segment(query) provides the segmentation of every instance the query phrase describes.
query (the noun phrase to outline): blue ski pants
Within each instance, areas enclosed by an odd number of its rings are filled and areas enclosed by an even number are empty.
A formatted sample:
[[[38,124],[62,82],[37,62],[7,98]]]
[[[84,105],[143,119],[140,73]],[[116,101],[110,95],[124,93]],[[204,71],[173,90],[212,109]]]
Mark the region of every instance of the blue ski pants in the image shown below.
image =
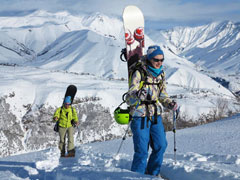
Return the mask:
[[[132,171],[137,172],[144,174],[157,175],[160,173],[160,169],[163,161],[163,155],[167,147],[167,143],[166,136],[162,122],[162,120],[161,115],[157,116],[157,120],[158,121],[154,120],[154,116],[152,117],[152,121],[148,121],[146,117],[133,117],[133,119],[131,123],[131,128],[133,135],[134,151],[134,155],[132,164],[131,169]],[[152,151],[148,159],[148,154],[149,144],[152,150]]]

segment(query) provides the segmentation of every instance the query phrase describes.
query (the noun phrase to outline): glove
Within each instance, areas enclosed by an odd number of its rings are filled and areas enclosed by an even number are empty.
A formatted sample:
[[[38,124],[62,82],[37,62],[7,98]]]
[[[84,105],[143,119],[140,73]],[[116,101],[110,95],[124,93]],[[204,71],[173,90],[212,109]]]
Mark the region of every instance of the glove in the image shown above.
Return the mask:
[[[169,109],[174,110],[172,111],[176,111],[178,107],[177,102],[176,102],[173,100],[169,105]]]
[[[72,119],[71,123],[73,127],[76,127],[77,125],[77,123],[73,120]]]
[[[72,120],[71,123],[74,128],[78,126],[79,126],[79,121],[75,122],[76,121]]]

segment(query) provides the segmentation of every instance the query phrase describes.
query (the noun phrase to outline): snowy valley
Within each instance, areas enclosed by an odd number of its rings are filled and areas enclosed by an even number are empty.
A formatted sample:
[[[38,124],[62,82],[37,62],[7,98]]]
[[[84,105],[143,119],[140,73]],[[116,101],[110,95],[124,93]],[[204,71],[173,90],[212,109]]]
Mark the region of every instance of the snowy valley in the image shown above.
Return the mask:
[[[113,117],[113,111],[122,101],[122,95],[128,90],[126,64],[119,59],[120,52],[124,45],[121,17],[107,15],[102,13],[82,14],[78,15],[63,11],[55,13],[40,10],[19,16],[0,16],[0,144],[0,179],[7,179],[60,179],[79,179],[78,175],[85,179],[95,179],[99,177],[103,179],[153,179],[151,177],[129,172],[132,155],[132,146],[131,138],[128,139],[122,153],[117,157],[113,158],[115,152],[123,135],[126,128],[115,123]],[[167,76],[167,91],[181,106],[181,118],[187,122],[204,124],[215,116],[227,117],[240,112],[240,103],[239,99],[240,83],[239,75],[240,71],[240,28],[239,23],[228,22],[216,22],[202,26],[194,27],[177,27],[171,30],[159,30],[146,27],[146,47],[153,44],[159,44],[165,53],[164,69]],[[185,138],[191,140],[191,136],[196,132],[196,137],[201,138],[201,131],[209,131],[214,124],[187,129],[179,131],[179,148],[178,163],[173,166],[172,148],[172,132],[167,133],[169,145],[162,173],[171,179],[177,179],[177,175],[187,179],[196,179],[202,176],[206,179],[240,179],[239,164],[239,156],[237,130],[233,129],[230,135],[231,139],[229,146],[235,149],[228,153],[228,145],[224,146],[219,153],[216,148],[225,143],[223,139],[214,149],[209,146],[202,151],[189,148],[200,141],[195,140],[184,148]],[[71,161],[59,160],[59,153],[56,147],[58,142],[57,134],[53,130],[52,116],[57,107],[61,106],[66,87],[70,84],[75,84],[78,89],[74,104],[79,114],[80,124],[75,133],[78,154],[73,166]],[[235,115],[233,119],[215,122],[218,127],[222,123],[226,123],[226,129],[234,123],[236,128],[239,124],[239,115]],[[202,147],[205,142],[202,138],[198,147]],[[100,143],[93,142],[112,140],[108,142]],[[207,148],[213,150],[207,152]],[[216,168],[208,168],[216,165]]]

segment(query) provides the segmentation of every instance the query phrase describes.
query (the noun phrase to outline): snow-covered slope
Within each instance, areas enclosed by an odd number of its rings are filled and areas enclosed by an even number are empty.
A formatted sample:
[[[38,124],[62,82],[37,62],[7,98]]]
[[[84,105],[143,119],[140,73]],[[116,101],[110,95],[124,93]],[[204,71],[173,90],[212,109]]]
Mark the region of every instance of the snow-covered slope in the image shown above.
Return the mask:
[[[66,12],[62,12],[54,14],[44,11],[40,10],[24,16],[0,17],[1,25],[0,23],[0,28],[9,36],[15,39],[34,51],[36,54],[43,50],[46,46],[50,44],[54,41],[61,35],[66,32],[70,32],[69,25],[74,30],[82,27],[80,22],[81,18],[72,16]]]
[[[212,70],[217,70],[221,72],[226,72],[232,74],[240,72],[240,48],[240,24],[229,21],[225,21],[223,22],[216,22],[206,25],[195,27],[177,27],[171,30],[163,32],[163,36],[165,39],[166,44],[168,44],[169,48],[177,54],[185,57],[196,64],[204,66]]]
[[[24,44],[31,49],[37,53],[41,52],[45,48],[62,35],[67,32],[86,29],[94,31],[102,35],[109,36],[115,38],[121,37],[120,31],[122,31],[122,25],[119,19],[110,17],[96,12],[91,14],[76,15],[74,16],[69,13],[64,11],[62,12],[52,13],[41,10],[39,10],[25,16],[0,17],[0,29],[6,33],[11,37]]]
[[[121,95],[127,91],[127,65],[119,60],[119,55],[124,43],[122,28],[122,22],[117,18],[98,13],[79,15],[75,15],[65,12],[51,13],[44,11],[35,11],[27,15],[0,18],[0,41],[10,48],[4,48],[4,54],[0,54],[0,63],[5,65],[0,66],[0,83],[1,87],[0,96],[0,113],[0,122],[4,123],[7,118],[10,123],[1,127],[2,157],[23,150],[43,149],[58,143],[53,140],[55,136],[52,130],[51,118],[56,107],[61,105],[65,88],[70,84],[74,84],[79,88],[76,97],[76,107],[79,112],[79,118],[82,124],[81,129],[78,128],[77,139],[83,143],[111,139],[124,133],[122,129],[118,130],[111,113],[122,102]],[[184,58],[177,55],[164,43],[164,38],[159,42],[157,38],[146,35],[146,46],[159,43],[163,49],[165,54],[164,68],[168,84],[167,89],[169,95],[175,97],[181,107],[181,112],[187,120],[195,121],[204,114],[208,114],[218,109],[219,99],[228,105],[221,114],[228,115],[239,110],[239,105],[230,91],[197,69],[193,63]],[[47,141],[35,134],[49,134]],[[13,53],[12,49],[22,53]]]
[[[162,179],[136,173],[130,171],[133,154],[133,146],[131,138],[127,138],[123,143],[120,154],[116,155],[122,139],[110,141],[82,145],[78,145],[76,149],[76,157],[67,159],[59,158],[61,152],[56,148],[52,148],[41,151],[34,152],[12,156],[0,159],[0,179],[5,180],[34,179],[51,179],[55,180],[66,179],[81,179],[92,180],[97,179],[101,180],[108,179],[112,180],[129,179]],[[240,144],[239,137],[240,115],[237,115],[232,118],[201,126],[182,130],[177,130],[176,134],[177,138],[177,160],[174,164],[173,145],[173,132],[167,132],[168,146],[161,171],[161,174],[172,180],[198,180],[202,179],[207,180],[219,179],[236,180],[240,178],[240,163],[239,148]]]
[[[119,54],[124,45],[122,22],[120,17],[123,9],[130,1],[92,1],[86,2],[82,0],[77,2],[70,0],[56,6],[56,1],[49,1],[48,7],[43,1],[33,1],[24,2],[2,2],[1,10],[8,3],[10,7],[0,13],[0,148],[0,156],[5,156],[39,150],[43,151],[3,158],[0,162],[0,179],[77,179],[81,178],[90,179],[152,179],[152,177],[140,175],[129,171],[132,157],[132,140],[128,138],[119,157],[112,158],[118,147],[120,140],[82,145],[86,143],[114,139],[123,135],[125,126],[119,126],[113,119],[113,111],[122,101],[122,95],[128,89],[126,64],[119,60]],[[134,4],[138,4],[143,11],[146,18],[146,45],[159,44],[163,48],[165,55],[164,68],[167,80],[167,90],[170,96],[174,97],[181,107],[181,117],[192,122],[196,120],[203,122],[209,118],[209,114],[215,117],[217,113],[226,116],[240,111],[240,106],[238,101],[227,88],[239,92],[240,84],[238,75],[239,71],[239,23],[225,22],[217,22],[197,27],[179,27],[168,31],[162,32],[158,23],[159,6],[162,2],[154,0],[144,3],[140,0],[136,1],[130,0]],[[239,148],[237,128],[239,125],[239,115],[235,118],[195,128],[178,131],[178,163],[173,166],[172,145],[172,133],[167,133],[169,144],[162,172],[171,179],[200,179],[239,179]],[[57,149],[58,140],[53,129],[52,116],[57,106],[61,106],[66,87],[70,84],[75,84],[78,90],[74,104],[78,112],[79,120],[81,125],[77,128],[74,135],[78,154],[75,160],[59,160],[59,153]],[[221,77],[230,84],[225,88],[210,77],[217,78]],[[230,73],[227,79],[220,74],[208,71],[209,69]],[[203,70],[200,66],[206,66]]]
[[[111,18],[105,15],[97,13],[90,15],[78,16],[74,16],[66,12],[58,13],[55,14],[43,11],[37,11],[29,15],[20,17],[2,18],[1,20],[1,29],[10,36],[32,48],[32,51],[38,54],[37,58],[32,58],[32,61],[28,65],[57,70],[65,70],[80,73],[88,73],[106,77],[127,78],[125,64],[119,61],[119,53],[124,44],[122,37],[122,22],[116,18]],[[200,83],[203,78],[198,76],[194,69],[194,65],[182,58],[180,58],[172,53],[168,48],[165,48],[166,61],[167,65],[171,70],[167,73],[173,75],[172,79],[179,74],[173,71],[175,70],[185,71],[188,76],[182,77],[181,81],[169,82],[183,86],[188,86],[191,88],[201,88],[210,87],[211,89],[215,89],[216,85],[212,85]],[[146,45],[155,43],[146,36]],[[189,65],[193,72],[193,73],[187,70]],[[0,61],[6,63],[6,57],[4,61],[0,57]],[[15,64],[23,64],[17,60],[16,60]],[[183,65],[176,68],[176,64]],[[193,80],[189,83],[189,78]],[[224,92],[224,94],[229,94],[229,92]]]
[[[185,59],[179,57],[170,51],[169,52],[168,48],[164,48],[165,56],[167,57],[165,63],[164,61],[164,66],[166,66],[167,82],[170,84],[180,86],[186,88],[208,90],[218,94],[223,94],[228,96],[231,97],[233,96],[231,92],[227,89],[222,86],[214,80],[198,71],[194,64],[193,64]],[[164,44],[163,47],[165,47]]]
[[[124,71],[120,71],[125,68],[124,63],[119,62],[119,54],[118,56],[120,46],[118,41],[111,37],[107,37],[99,35],[95,32],[88,30],[81,30],[67,33],[60,37],[53,43],[42,51],[34,62],[34,66],[39,66],[43,68],[58,70],[67,70],[72,72],[83,73],[88,73],[108,77],[113,77],[117,75],[124,77]]]
[[[34,52],[35,51],[33,51],[25,46],[25,45],[13,38],[7,35],[8,34],[3,31],[0,31],[0,63],[3,64],[20,64],[27,61],[34,59],[36,56]]]

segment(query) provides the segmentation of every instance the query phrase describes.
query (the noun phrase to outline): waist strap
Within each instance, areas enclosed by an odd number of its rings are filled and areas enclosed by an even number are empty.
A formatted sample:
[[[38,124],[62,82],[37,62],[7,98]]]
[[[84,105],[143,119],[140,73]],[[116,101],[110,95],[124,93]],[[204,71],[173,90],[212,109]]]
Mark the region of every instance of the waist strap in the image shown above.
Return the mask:
[[[154,104],[158,101],[146,100],[148,101],[141,101],[140,104],[151,105],[149,104]]]
[[[157,124],[157,107],[156,102],[158,101],[147,100],[149,101],[142,101],[140,102],[141,106],[143,103],[146,107],[147,124],[147,128],[149,127],[148,125],[148,121],[152,120],[151,119],[148,105],[151,105],[151,103],[154,107],[154,124]],[[144,123],[145,119],[143,116],[142,121],[141,129],[144,129]]]

